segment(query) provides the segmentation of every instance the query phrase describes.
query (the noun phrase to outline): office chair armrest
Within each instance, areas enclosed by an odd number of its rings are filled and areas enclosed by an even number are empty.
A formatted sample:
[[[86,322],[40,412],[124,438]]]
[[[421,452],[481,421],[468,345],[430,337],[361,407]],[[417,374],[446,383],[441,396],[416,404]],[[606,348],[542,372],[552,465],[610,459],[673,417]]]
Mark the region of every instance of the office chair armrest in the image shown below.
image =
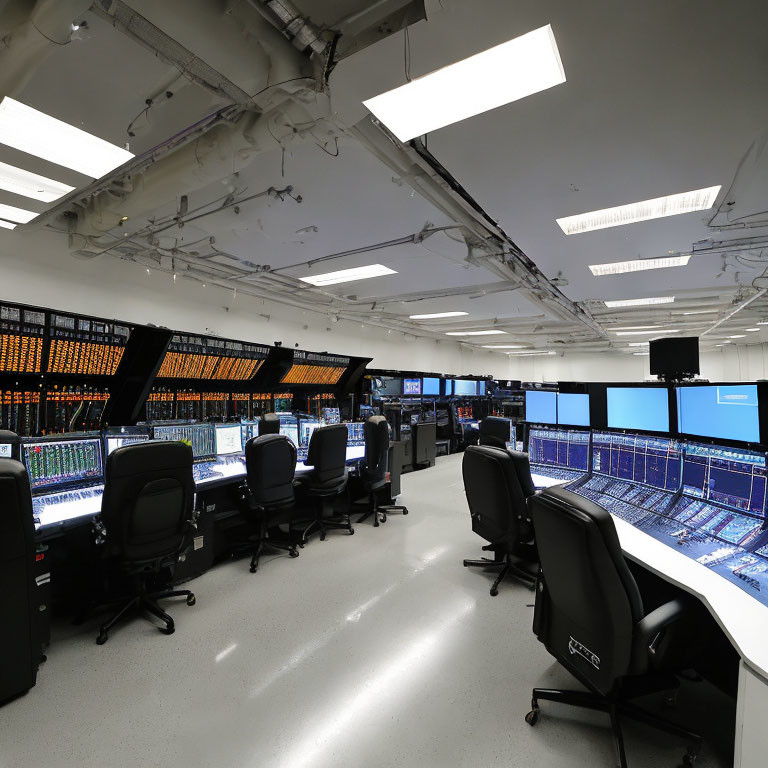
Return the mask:
[[[678,620],[688,609],[688,602],[682,598],[676,598],[655,609],[638,622],[635,628],[633,654],[636,663],[644,665],[651,659],[655,657],[658,641],[663,630]]]

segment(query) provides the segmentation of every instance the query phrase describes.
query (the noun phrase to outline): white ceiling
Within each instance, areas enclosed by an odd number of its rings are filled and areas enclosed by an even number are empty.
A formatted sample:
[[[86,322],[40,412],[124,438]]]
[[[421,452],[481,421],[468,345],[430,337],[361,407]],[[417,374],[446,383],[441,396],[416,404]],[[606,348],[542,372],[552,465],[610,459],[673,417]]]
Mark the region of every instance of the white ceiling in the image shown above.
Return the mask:
[[[642,3],[559,0],[436,0],[428,3],[429,19],[410,28],[411,76],[418,76],[546,24],[552,24],[567,77],[567,83],[428,135],[428,148],[549,279],[562,278],[561,289],[570,300],[585,304],[606,327],[670,322],[673,312],[699,308],[711,299],[721,315],[689,316],[695,334],[753,293],[751,283],[768,265],[759,246],[740,252],[757,263],[738,264],[733,245],[723,252],[694,254],[688,267],[595,279],[587,265],[692,251],[694,242],[750,237],[768,238],[768,227],[718,231],[707,225],[715,210],[566,237],[554,221],[558,217],[719,184],[722,205],[743,155],[768,124],[768,48],[765,44],[768,5],[760,0],[743,0],[727,5],[711,0],[648,0]],[[162,248],[187,248],[207,257],[214,249],[293,277],[382,262],[398,274],[325,289],[336,297],[355,297],[357,310],[398,315],[455,310],[468,311],[469,317],[423,324],[423,330],[502,326],[510,336],[467,339],[476,344],[520,341],[538,347],[586,338],[584,328],[557,318],[483,268],[466,264],[466,248],[451,230],[433,235],[419,244],[403,244],[307,265],[309,260],[413,235],[427,226],[448,226],[452,221],[349,136],[335,144],[311,141],[260,154],[243,172],[189,193],[190,210],[234,192],[244,196],[290,185],[303,202],[257,199],[162,233]],[[144,152],[223,105],[199,86],[188,85],[137,123],[137,136],[129,139],[125,127],[144,108],[144,100],[175,81],[175,70],[90,12],[87,29],[43,63],[18,99],[120,145],[130,140],[132,152]],[[341,122],[350,127],[368,115],[361,101],[404,82],[404,34],[398,33],[338,64],[330,80],[331,107]],[[675,294],[676,304],[659,309],[606,310],[600,300]],[[328,22],[366,4],[303,0],[299,6],[317,22]],[[768,312],[768,304],[757,301],[712,335],[712,343]],[[176,213],[175,200],[118,230],[120,239],[146,227],[147,221]],[[755,178],[750,205],[761,199],[768,211],[768,177]],[[0,201],[38,210],[46,208],[8,194],[0,193]],[[56,178],[82,187],[86,179],[58,171]],[[28,169],[50,175],[51,168],[37,160]],[[12,150],[0,148],[0,161],[17,162]],[[730,216],[739,216],[738,198]],[[444,296],[464,287],[464,295]],[[748,164],[743,177],[756,173]]]

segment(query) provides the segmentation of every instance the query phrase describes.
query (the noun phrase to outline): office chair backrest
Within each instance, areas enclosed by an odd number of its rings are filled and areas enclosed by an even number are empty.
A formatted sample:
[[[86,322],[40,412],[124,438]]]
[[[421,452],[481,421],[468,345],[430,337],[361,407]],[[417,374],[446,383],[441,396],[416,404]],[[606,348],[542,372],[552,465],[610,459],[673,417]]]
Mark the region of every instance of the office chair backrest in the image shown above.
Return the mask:
[[[507,449],[507,451],[510,455],[524,496],[528,498],[534,495],[536,491],[534,483],[532,478],[529,457],[528,453]]]
[[[315,428],[310,439],[306,464],[313,466],[313,474],[318,481],[325,482],[344,476],[346,465],[346,449],[348,434],[346,426],[342,424],[337,424]]]
[[[43,658],[39,631],[39,601],[34,573],[35,551],[35,537],[30,482],[24,466],[18,461],[8,458],[0,458],[0,614],[3,624],[2,659],[0,663],[0,701],[27,690],[34,685],[37,667]]]
[[[270,434],[253,438],[246,443],[245,452],[248,485],[253,499],[257,505],[266,507],[291,503],[294,498],[293,484],[297,455],[296,448],[287,436]]]
[[[465,450],[462,465],[462,471],[465,491],[472,520],[473,531],[491,543],[502,546],[511,546],[518,542],[527,541],[531,538],[532,530],[529,520],[526,502],[511,455],[505,450],[487,446],[470,446]]]
[[[181,442],[149,442],[141,444],[128,445],[115,450],[108,456],[105,473],[105,485],[102,503],[102,519],[106,528],[110,554],[128,561],[159,560],[181,550],[192,510],[195,488],[192,469],[193,459],[191,446]]]
[[[280,421],[279,416],[275,413],[267,413],[260,418],[258,424],[258,435],[260,436],[270,434],[279,434],[280,428]]]
[[[576,494],[561,488],[551,488],[529,500],[543,577],[538,589],[534,631],[552,654],[581,681],[606,696],[611,691],[617,678],[627,675],[630,667],[634,626],[643,616],[642,598],[636,583],[624,559],[612,518],[605,509]]]
[[[501,448],[506,448],[506,443],[510,441],[510,424],[509,420],[498,417],[489,416],[480,421],[478,428],[479,433],[478,444],[482,446],[489,446]]]
[[[366,479],[370,482],[384,482],[388,466],[389,438],[389,426],[385,417],[381,416],[370,416],[364,425],[366,471]]]

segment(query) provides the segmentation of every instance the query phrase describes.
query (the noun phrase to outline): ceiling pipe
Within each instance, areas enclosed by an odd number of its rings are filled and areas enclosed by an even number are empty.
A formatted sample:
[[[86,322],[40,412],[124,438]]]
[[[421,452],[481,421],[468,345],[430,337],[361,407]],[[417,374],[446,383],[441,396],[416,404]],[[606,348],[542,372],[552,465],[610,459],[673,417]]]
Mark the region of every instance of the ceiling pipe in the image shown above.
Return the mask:
[[[14,14],[13,3],[0,14],[0,97],[7,95],[14,97],[22,92],[40,65],[61,46],[69,43],[74,32],[73,25],[92,5],[93,0],[37,0],[27,15],[20,17],[17,10]]]
[[[736,314],[763,296],[768,292],[768,288],[762,288],[756,292],[753,296],[742,302],[734,309],[723,318],[719,320],[710,327],[701,333],[700,336],[703,336],[712,332],[721,325],[729,320]]]

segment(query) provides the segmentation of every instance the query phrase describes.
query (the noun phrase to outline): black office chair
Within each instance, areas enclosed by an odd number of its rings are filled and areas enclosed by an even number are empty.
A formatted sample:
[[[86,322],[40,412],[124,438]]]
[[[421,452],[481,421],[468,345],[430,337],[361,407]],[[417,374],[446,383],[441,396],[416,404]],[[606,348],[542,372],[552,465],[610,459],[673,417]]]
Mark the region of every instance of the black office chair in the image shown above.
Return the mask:
[[[246,443],[245,452],[247,475],[247,491],[244,516],[258,525],[258,533],[252,553],[250,572],[255,573],[258,567],[260,556],[265,546],[288,551],[291,557],[299,557],[295,543],[278,539],[270,536],[269,530],[283,524],[290,524],[291,514],[295,506],[294,483],[296,460],[296,448],[287,436],[268,434],[251,439]]]
[[[510,441],[510,423],[508,419],[498,417],[488,416],[479,422],[478,431],[479,432],[478,445],[495,447],[506,449],[506,443]]]
[[[464,486],[472,520],[473,531],[490,543],[482,550],[494,552],[494,559],[463,560],[464,566],[499,567],[501,571],[490,589],[491,596],[497,596],[500,582],[509,574],[532,587],[535,582],[535,573],[527,571],[514,562],[514,558],[537,568],[538,557],[526,501],[535,492],[531,478],[527,454],[486,446],[470,446],[465,451],[462,463]],[[521,482],[521,477],[524,481],[527,468],[527,482]]]
[[[188,606],[194,605],[196,596],[189,590],[153,589],[163,570],[172,572],[181,554],[187,546],[189,534],[193,526],[193,504],[195,489],[192,470],[193,459],[191,446],[181,442],[150,442],[142,444],[127,445],[112,452],[107,459],[101,517],[105,531],[107,554],[130,579],[130,593],[116,614],[100,628],[97,644],[107,642],[110,630],[133,608],[142,608],[164,622],[163,633],[172,634],[175,630],[173,619],[159,607],[157,600],[172,597],[186,597]]]
[[[315,507],[315,517],[302,533],[302,544],[306,543],[309,532],[316,528],[320,530],[321,540],[325,540],[327,529],[345,529],[354,534],[351,518],[348,512],[339,517],[328,517],[327,513],[332,512],[333,500],[347,488],[346,448],[348,436],[347,427],[343,423],[315,428],[311,435],[306,464],[313,469],[299,479],[299,487],[304,497],[312,501]]]
[[[563,488],[550,488],[529,500],[541,563],[534,618],[534,632],[550,653],[591,692],[583,692],[534,688],[532,695],[532,708],[525,720],[532,726],[538,721],[540,699],[609,712],[621,768],[627,768],[620,718],[627,717],[689,740],[692,744],[683,760],[685,766],[693,763],[701,742],[698,735],[655,716],[630,703],[631,698],[676,688],[679,683],[667,670],[685,668],[682,651],[689,641],[683,637],[686,603],[677,598],[646,614],[639,589],[624,559],[612,518],[605,509]]]
[[[378,502],[382,490],[387,486],[388,459],[389,449],[389,426],[385,417],[381,416],[370,416],[364,424],[365,450],[365,461],[361,469],[361,478],[364,488],[368,495],[369,510],[358,519],[356,523],[361,523],[369,517],[374,514],[374,527],[378,527],[380,522],[386,522],[388,513],[400,512],[404,515],[408,514],[407,507],[390,503],[382,505]]]
[[[8,458],[0,458],[0,613],[3,629],[0,635],[0,703],[22,694],[35,685],[38,668],[43,659],[40,622],[45,605],[41,603],[38,585],[35,578],[35,539],[30,482],[24,466],[18,461]]]
[[[278,414],[274,413],[266,413],[258,420],[258,436],[261,436],[271,434],[279,434],[280,428],[280,420]]]

